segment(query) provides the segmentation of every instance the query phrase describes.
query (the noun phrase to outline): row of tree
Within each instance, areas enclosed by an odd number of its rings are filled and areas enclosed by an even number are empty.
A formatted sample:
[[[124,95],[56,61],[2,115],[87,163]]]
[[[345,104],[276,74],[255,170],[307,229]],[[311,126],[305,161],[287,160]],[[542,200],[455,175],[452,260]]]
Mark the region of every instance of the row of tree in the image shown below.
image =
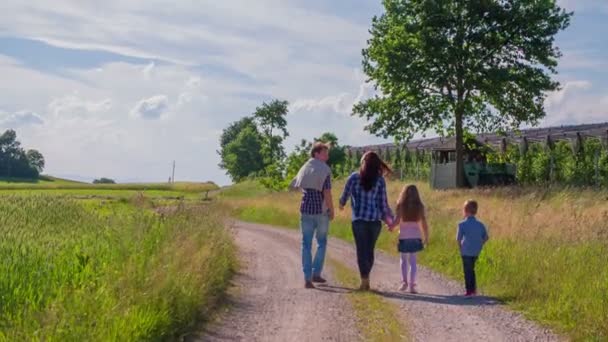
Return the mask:
[[[17,133],[13,130],[6,130],[0,137],[0,177],[5,178],[18,178],[37,179],[44,168],[45,162],[43,155],[39,151],[31,149],[27,150],[21,147],[21,143],[17,139]]]

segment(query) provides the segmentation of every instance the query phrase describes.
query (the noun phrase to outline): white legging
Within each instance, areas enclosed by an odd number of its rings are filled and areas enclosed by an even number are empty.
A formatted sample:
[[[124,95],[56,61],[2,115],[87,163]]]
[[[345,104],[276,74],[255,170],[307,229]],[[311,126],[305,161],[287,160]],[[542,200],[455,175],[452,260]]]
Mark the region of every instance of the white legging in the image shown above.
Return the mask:
[[[415,284],[417,269],[416,257],[416,253],[401,253],[401,262],[402,280],[404,283],[408,283],[408,272],[410,276],[409,281],[410,286]]]

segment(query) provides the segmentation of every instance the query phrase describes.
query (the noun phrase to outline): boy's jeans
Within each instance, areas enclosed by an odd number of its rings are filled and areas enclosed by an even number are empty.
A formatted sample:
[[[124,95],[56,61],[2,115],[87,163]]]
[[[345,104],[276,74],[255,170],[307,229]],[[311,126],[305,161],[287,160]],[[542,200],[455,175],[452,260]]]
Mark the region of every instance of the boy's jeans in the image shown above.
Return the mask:
[[[313,276],[320,276],[323,268],[326,253],[327,239],[329,224],[329,216],[325,214],[319,215],[303,215],[301,217],[302,247],[302,264],[305,280],[306,281],[311,281]],[[315,234],[318,246],[313,262],[312,249],[313,238]]]
[[[477,260],[478,256],[466,256],[462,255],[464,274],[465,281],[465,285],[467,293],[472,293],[477,291],[476,285],[475,264]]]

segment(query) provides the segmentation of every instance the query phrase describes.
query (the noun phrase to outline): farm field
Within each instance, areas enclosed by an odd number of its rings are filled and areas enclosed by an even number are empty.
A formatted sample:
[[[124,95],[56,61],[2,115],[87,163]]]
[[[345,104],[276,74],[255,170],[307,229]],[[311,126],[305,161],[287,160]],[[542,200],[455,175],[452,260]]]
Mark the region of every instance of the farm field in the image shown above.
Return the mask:
[[[418,183],[426,204],[431,227],[431,245],[419,256],[425,266],[459,280],[461,276],[461,264],[455,244],[456,223],[460,220],[462,202],[471,197],[480,201],[480,218],[488,226],[491,239],[479,261],[478,278],[482,291],[498,298],[525,315],[576,340],[605,340],[608,336],[608,233],[605,226],[608,215],[608,192],[575,188],[514,188],[438,191],[432,191],[426,184]],[[253,183],[238,184],[219,196],[231,205],[236,216],[241,220],[295,228],[299,225],[298,205],[299,193],[270,193]],[[329,234],[352,242],[350,227],[350,210],[338,213]],[[396,254],[396,236],[383,231],[378,242],[378,248]],[[389,185],[389,198],[396,199],[404,183],[392,181]],[[334,198],[339,197],[343,183],[337,182],[334,186]]]
[[[154,340],[173,339],[190,330],[208,315],[226,286],[235,267],[234,247],[228,232],[222,229],[226,208],[215,203],[200,202],[201,195],[193,189],[204,190],[207,186],[185,184],[163,190],[161,186],[151,191],[141,191],[130,185],[123,191],[118,187],[94,186],[76,189],[64,184],[53,189],[0,190],[0,229],[3,237],[0,241],[0,341],[34,340],[65,341]]]

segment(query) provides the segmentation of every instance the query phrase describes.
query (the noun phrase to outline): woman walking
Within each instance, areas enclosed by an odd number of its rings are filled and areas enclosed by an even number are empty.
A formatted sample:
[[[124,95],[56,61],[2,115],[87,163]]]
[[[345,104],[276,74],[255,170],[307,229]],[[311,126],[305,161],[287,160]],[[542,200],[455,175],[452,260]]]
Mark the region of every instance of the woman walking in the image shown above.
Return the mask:
[[[383,176],[391,171],[389,166],[385,164],[375,152],[366,152],[362,158],[360,170],[349,177],[340,200],[341,211],[350,197],[352,210],[352,229],[356,245],[358,265],[361,278],[361,284],[360,289],[365,291],[370,289],[370,282],[369,278],[374,262],[374,251],[377,240],[382,228],[382,219],[388,224],[392,224],[394,217],[387,200],[386,184]]]

